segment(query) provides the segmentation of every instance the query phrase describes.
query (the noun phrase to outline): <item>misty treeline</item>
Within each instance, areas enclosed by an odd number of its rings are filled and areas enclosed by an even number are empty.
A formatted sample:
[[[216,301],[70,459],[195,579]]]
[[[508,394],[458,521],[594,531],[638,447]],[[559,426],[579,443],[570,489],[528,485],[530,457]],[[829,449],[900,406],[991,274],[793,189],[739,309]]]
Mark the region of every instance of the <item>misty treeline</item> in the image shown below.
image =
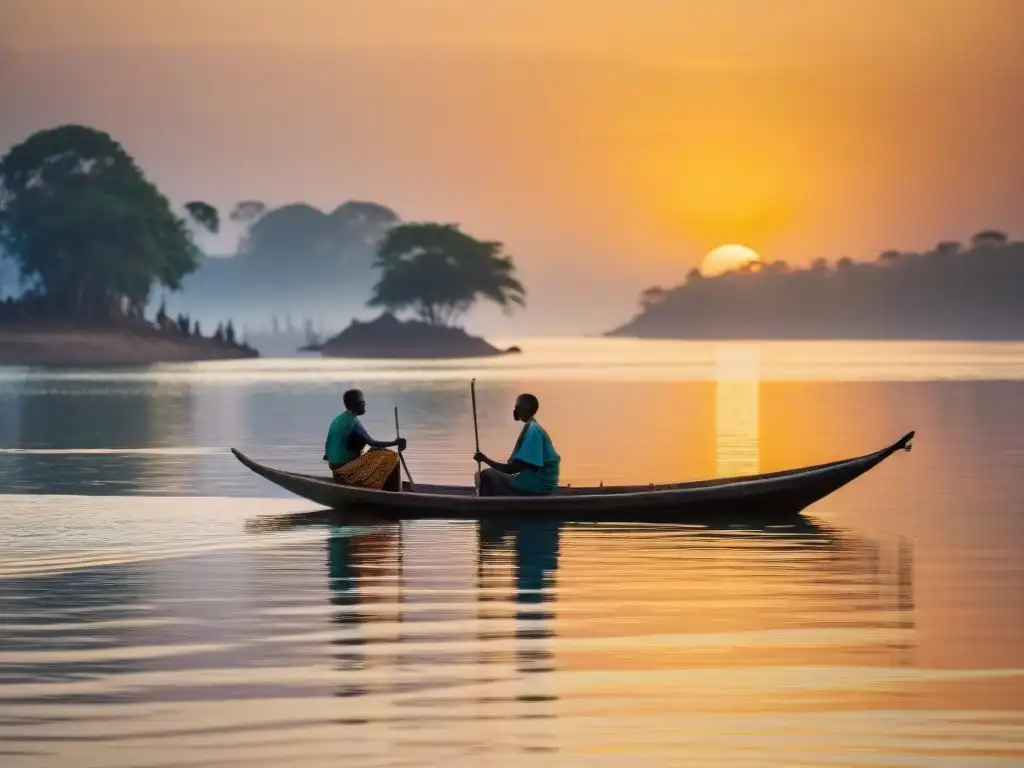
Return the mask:
[[[258,346],[265,347],[269,343],[275,346],[281,346],[287,349],[317,347],[322,344],[326,329],[324,325],[308,317],[303,319],[301,326],[297,325],[289,314],[283,318],[275,314],[271,315],[269,327],[263,325],[251,330],[247,330],[247,336]]]
[[[326,302],[365,301],[375,280],[372,270],[376,245],[388,230],[400,222],[397,214],[385,206],[370,202],[350,201],[326,212],[306,203],[297,203],[271,208],[259,201],[249,200],[237,204],[228,216],[241,230],[236,253],[203,258],[197,271],[185,281],[185,295],[190,304],[202,306],[229,303],[259,308],[265,315],[300,311]]]
[[[922,252],[885,251],[873,262],[856,262],[846,257],[833,264],[819,258],[808,268],[796,269],[783,262],[756,264],[713,278],[704,277],[692,269],[684,284],[670,289],[651,287],[641,294],[641,311],[631,322],[614,332],[619,335],[688,338],[1019,338],[1024,336],[1024,243],[1011,242],[1004,232],[989,230],[977,233],[967,244],[949,241]]]
[[[373,202],[349,201],[326,213],[304,202],[271,208],[256,199],[236,203],[228,217],[241,231],[237,253],[220,257],[205,256],[196,243],[201,237],[221,233],[223,222],[217,208],[197,199],[176,211],[117,141],[104,132],[82,126],[65,126],[36,133],[0,158],[0,251],[19,274],[15,291],[8,275],[6,292],[18,294],[16,310],[92,318],[142,315],[157,288],[172,293],[185,289],[185,297],[176,299],[179,315],[221,316],[241,312],[266,316],[321,306],[366,305],[415,316],[431,324],[450,324],[479,300],[493,301],[505,308],[524,304],[525,292],[501,243],[479,241],[449,224],[403,223],[393,210]],[[167,317],[165,292],[159,315]]]
[[[479,240],[461,231],[457,225],[426,222],[403,222],[392,210],[372,202],[347,202],[328,214],[303,203],[272,209],[255,200],[238,203],[230,217],[246,226],[237,255],[230,258],[207,258],[196,280],[203,280],[223,298],[226,292],[242,292],[250,300],[259,298],[261,307],[276,315],[297,308],[322,307],[325,301],[338,304],[346,300],[396,313],[408,313],[429,324],[446,325],[454,323],[479,300],[492,301],[504,309],[525,305],[525,289],[515,276],[515,265],[502,243]],[[190,283],[185,289],[195,291],[197,283]]]
[[[204,338],[201,322],[197,319],[193,320],[188,314],[180,313],[174,318],[168,314],[165,302],[161,302],[156,314],[154,323],[157,328],[165,332],[176,334],[183,338]],[[226,323],[221,321],[217,324],[209,338],[218,343],[226,346],[249,350],[253,349],[248,342],[237,333],[233,321],[229,319]]]

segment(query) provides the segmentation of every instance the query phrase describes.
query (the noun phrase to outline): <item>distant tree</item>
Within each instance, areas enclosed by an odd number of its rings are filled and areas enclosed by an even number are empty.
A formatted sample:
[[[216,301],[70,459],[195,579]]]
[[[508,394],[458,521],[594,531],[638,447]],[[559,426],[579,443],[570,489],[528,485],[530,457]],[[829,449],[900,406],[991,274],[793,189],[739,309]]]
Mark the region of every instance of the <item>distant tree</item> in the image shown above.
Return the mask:
[[[15,260],[23,281],[36,283],[47,311],[82,316],[107,316],[127,300],[133,314],[142,313],[154,282],[176,291],[184,277],[196,268],[198,253],[184,220],[176,216],[166,198],[146,178],[120,144],[104,132],[78,125],[68,125],[35,133],[0,159],[0,247]]]
[[[666,297],[668,292],[663,287],[657,286],[653,286],[644,290],[641,294],[640,302],[643,310],[647,310],[661,303]]]
[[[698,267],[694,267],[689,270],[686,275],[686,284],[694,283],[703,279],[705,277]]]
[[[346,203],[328,215],[308,204],[293,204],[264,212],[253,223],[243,241],[240,254],[246,261],[264,268],[273,267],[291,270],[325,269],[355,266],[364,253],[365,267],[369,269],[373,256],[372,250],[367,250],[367,246],[376,244],[391,226],[398,222],[398,216],[388,208],[370,203]]]
[[[399,220],[396,214],[390,209],[377,203],[357,201],[350,201],[339,206],[330,214],[330,218],[354,237],[358,238],[368,245],[376,245]]]
[[[202,333],[200,323],[197,319],[194,324],[193,335],[196,337],[202,337]]]
[[[252,261],[265,263],[281,261],[308,261],[310,256],[322,253],[326,236],[325,218],[323,213],[312,206],[304,204],[293,204],[265,212],[252,226],[242,243],[240,255]]]
[[[168,318],[166,307],[166,300],[162,299],[156,316],[156,320],[158,325],[163,326],[167,322]]]
[[[315,346],[320,344],[320,334],[317,333],[312,319],[307,318],[304,323],[304,337],[306,346]]]
[[[248,225],[252,224],[264,215],[268,207],[264,203],[253,200],[247,200],[238,202],[230,213],[229,217],[232,221]]]
[[[224,330],[224,339],[228,345],[233,346],[236,344],[235,330],[232,321],[229,320]]]
[[[218,323],[213,336],[213,339],[218,342],[223,342],[224,338],[224,328],[223,323]]]
[[[974,235],[971,239],[972,245],[976,248],[983,246],[997,246],[1006,244],[1008,240],[1007,234],[998,230],[984,230]]]
[[[963,246],[960,242],[954,241],[942,241],[936,245],[935,250],[937,253],[945,255],[957,255],[963,252]]]
[[[512,258],[503,254],[503,244],[495,242],[480,241],[460,231],[457,225],[429,223],[399,225],[391,229],[379,246],[374,266],[380,270],[380,279],[374,287],[369,305],[397,312],[408,310],[424,322],[435,325],[451,325],[480,299],[488,300],[507,310],[515,306],[525,306],[525,290],[516,277]]]
[[[186,204],[185,209],[192,221],[211,234],[218,234],[220,227],[220,218],[219,213],[216,208],[204,202],[194,201]]]
[[[815,259],[810,266],[811,271],[818,273],[829,271],[829,263],[827,259],[820,257]]]
[[[896,250],[887,250],[879,254],[878,261],[883,264],[892,264],[899,260],[901,253]]]

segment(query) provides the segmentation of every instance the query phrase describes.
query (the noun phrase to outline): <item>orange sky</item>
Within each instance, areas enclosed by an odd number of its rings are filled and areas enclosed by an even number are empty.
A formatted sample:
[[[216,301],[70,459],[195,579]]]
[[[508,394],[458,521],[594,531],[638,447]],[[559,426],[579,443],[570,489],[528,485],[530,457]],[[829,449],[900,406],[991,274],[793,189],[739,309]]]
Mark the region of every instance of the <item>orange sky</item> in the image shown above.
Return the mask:
[[[655,282],[677,283],[708,249],[721,242],[744,242],[768,257],[804,263],[818,256],[868,258],[889,247],[922,247],[993,225],[1024,236],[1024,140],[1024,1],[1000,0],[414,0],[0,0],[0,148],[52,124],[76,120],[104,128],[121,140],[154,180],[175,199],[202,197],[224,207],[245,196],[278,203],[301,199],[327,207],[353,197],[391,204],[406,218],[457,221],[474,234],[507,242],[533,295],[532,310],[515,324],[550,331],[553,315],[565,316],[567,331],[600,330],[629,317],[639,288]]]

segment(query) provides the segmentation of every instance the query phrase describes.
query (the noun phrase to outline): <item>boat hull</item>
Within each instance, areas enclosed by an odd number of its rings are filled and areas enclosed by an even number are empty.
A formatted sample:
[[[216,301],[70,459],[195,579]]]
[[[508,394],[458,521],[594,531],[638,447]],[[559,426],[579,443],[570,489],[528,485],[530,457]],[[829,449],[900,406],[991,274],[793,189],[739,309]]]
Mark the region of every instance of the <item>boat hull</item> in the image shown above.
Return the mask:
[[[327,478],[282,471],[259,464],[233,448],[232,453],[247,468],[281,488],[324,507],[339,510],[363,511],[392,517],[411,518],[477,519],[496,516],[545,517],[579,520],[705,520],[732,517],[761,520],[782,519],[799,515],[803,510],[867,472],[899,450],[909,450],[914,431],[889,446],[864,456],[791,470],[751,476],[662,485],[574,488],[566,487],[547,497],[477,497],[471,487],[405,484],[404,492],[390,492],[342,486]]]

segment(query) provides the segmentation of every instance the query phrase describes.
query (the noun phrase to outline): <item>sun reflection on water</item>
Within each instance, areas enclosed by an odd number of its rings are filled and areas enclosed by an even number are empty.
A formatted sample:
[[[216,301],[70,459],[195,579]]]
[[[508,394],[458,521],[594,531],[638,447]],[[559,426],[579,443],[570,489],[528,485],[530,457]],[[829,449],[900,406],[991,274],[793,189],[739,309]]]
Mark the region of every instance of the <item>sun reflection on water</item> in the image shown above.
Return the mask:
[[[760,403],[759,350],[757,346],[744,344],[720,344],[715,347],[715,443],[716,469],[718,476],[733,476],[759,473],[760,460],[759,407]]]

